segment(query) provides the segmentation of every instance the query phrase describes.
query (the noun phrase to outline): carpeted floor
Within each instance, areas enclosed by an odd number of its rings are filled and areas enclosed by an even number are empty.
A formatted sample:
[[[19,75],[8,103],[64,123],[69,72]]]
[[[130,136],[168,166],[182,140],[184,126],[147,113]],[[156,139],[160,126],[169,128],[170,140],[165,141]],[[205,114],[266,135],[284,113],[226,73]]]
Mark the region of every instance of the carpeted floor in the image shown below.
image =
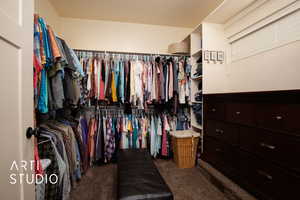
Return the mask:
[[[188,169],[181,169],[177,168],[173,161],[157,160],[155,162],[161,174],[172,191],[176,200],[227,200],[223,193],[221,192],[205,178],[205,176],[201,174],[200,170],[196,168]],[[78,184],[71,194],[71,200],[115,200],[116,198],[117,166],[112,164],[109,165],[96,167],[90,169],[87,173]]]

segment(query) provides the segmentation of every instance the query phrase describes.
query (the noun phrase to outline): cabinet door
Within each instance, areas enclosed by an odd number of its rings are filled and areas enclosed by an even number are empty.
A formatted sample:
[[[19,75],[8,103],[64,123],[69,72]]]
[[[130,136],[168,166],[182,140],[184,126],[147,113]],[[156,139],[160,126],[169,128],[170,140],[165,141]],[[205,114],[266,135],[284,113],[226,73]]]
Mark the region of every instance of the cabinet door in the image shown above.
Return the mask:
[[[295,155],[300,155],[300,140],[295,137],[291,136],[284,135],[279,133],[274,133],[266,131],[260,131],[257,138],[256,148],[256,152],[260,155],[266,158],[278,163],[283,166],[284,166],[300,171],[300,160],[295,157]]]
[[[254,117],[255,107],[256,109],[255,104],[247,103],[227,103],[226,106],[226,120],[229,122],[233,122],[241,124],[252,125],[256,124],[255,123]]]
[[[204,106],[204,114],[205,118],[210,119],[220,120],[224,120],[225,118],[225,104],[220,102],[206,102]]]
[[[285,166],[296,171],[300,171],[300,159],[295,159],[295,155],[300,155],[300,141],[297,137],[286,135],[285,134],[272,132],[261,129],[251,128],[245,127],[240,127],[240,148],[249,152],[254,153],[266,159],[271,160],[277,163],[282,166]]]
[[[238,127],[229,123],[225,123],[217,121],[209,120],[208,119],[206,127],[207,132],[206,133],[207,135],[215,138],[223,142],[225,142],[228,144],[234,145],[238,144]]]
[[[258,141],[258,134],[260,130],[256,129],[258,128],[254,128],[243,126],[241,126],[239,130],[239,140],[240,148],[246,151],[254,153],[255,152]]]
[[[300,104],[260,104],[257,109],[256,116],[258,126],[271,129],[292,132],[296,134],[300,135],[300,124],[298,119],[299,119],[300,108]]]
[[[210,137],[205,137],[204,140],[204,151],[202,157],[203,161],[204,160],[213,166],[219,165],[220,162],[219,157],[219,152],[223,150],[221,149],[220,145],[214,140],[209,138]]]
[[[283,126],[284,124],[284,129],[290,132],[292,132],[298,135],[300,135],[300,125],[299,120],[300,108],[300,104],[289,104],[284,107],[283,112],[286,113],[286,117],[282,120],[284,120]]]
[[[258,126],[265,128],[284,130],[284,122],[285,121],[287,116],[285,115],[288,113],[285,113],[285,105],[283,104],[259,104],[258,109],[256,113],[256,117]]]
[[[249,187],[248,189],[258,193],[262,198],[262,199],[266,199],[266,197],[270,197],[277,200],[298,199],[300,198],[299,188],[300,182],[300,177],[270,163],[263,159],[258,159],[260,158],[253,157],[248,154],[241,152],[240,155],[240,171],[244,181]]]
[[[209,163],[218,170],[225,174],[226,176],[233,177],[237,175],[238,171],[238,164],[237,166],[238,160],[237,161],[238,154],[236,150],[236,149],[229,145],[227,145],[217,140],[213,139],[209,137],[205,137],[203,159],[207,162]]]

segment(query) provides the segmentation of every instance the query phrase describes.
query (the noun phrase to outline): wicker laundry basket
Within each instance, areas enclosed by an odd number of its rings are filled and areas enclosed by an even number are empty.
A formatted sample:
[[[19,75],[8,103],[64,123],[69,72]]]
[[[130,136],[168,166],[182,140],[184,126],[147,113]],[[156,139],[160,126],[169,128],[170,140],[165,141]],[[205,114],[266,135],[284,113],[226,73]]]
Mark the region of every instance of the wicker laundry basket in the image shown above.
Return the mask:
[[[174,156],[174,160],[178,167],[181,168],[191,168],[195,166],[196,155],[197,147],[200,135],[200,134],[192,130],[186,130],[182,131],[174,131],[170,134],[172,134],[172,141]]]

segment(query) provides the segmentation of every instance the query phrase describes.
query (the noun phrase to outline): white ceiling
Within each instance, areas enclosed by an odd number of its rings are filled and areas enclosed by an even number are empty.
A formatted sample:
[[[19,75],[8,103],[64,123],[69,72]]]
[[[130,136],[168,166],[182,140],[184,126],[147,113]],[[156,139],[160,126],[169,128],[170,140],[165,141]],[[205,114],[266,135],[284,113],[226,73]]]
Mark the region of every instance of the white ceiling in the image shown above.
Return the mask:
[[[204,17],[205,17],[220,4],[224,0],[50,0],[50,1],[56,9],[58,13],[61,17],[66,17],[87,19],[106,20],[124,22],[147,24],[163,25],[183,27],[188,27],[192,28],[199,24]]]

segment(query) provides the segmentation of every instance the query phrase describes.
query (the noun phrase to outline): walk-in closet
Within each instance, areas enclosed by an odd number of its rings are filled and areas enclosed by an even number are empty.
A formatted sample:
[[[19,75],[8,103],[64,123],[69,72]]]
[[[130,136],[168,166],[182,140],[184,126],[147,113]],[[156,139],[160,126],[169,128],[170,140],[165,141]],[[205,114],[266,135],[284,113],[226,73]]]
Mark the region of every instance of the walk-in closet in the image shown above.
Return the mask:
[[[139,0],[1,0],[0,5],[0,61],[2,72],[0,76],[1,101],[0,106],[1,132],[0,199],[19,200],[285,200],[300,199],[298,189],[300,185],[300,163],[297,158],[300,153],[300,129],[298,118],[300,111],[300,55],[300,0],[155,0],[151,1]]]

